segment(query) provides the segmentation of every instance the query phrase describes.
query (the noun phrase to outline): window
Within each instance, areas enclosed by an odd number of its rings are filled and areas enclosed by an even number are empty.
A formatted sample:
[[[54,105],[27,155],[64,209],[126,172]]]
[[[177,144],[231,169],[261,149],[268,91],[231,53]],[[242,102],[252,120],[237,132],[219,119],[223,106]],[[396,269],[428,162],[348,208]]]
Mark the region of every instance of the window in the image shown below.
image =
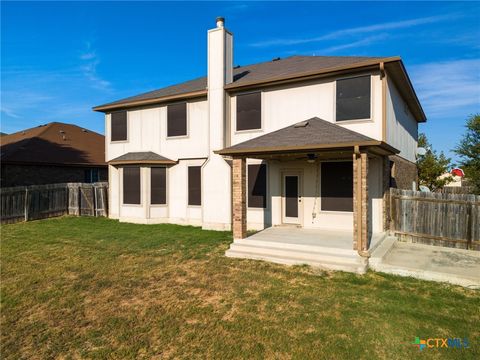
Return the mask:
[[[86,169],[85,172],[85,182],[87,183],[91,183],[98,182],[99,180],[99,169],[97,168],[93,168],[89,169]]]
[[[325,162],[321,164],[321,210],[332,211],[353,211],[353,162]]]
[[[267,188],[267,179],[266,164],[259,164],[255,165],[248,165],[248,207],[253,208],[266,208]]]
[[[188,169],[188,205],[201,205],[201,166],[189,166]]]
[[[167,137],[183,136],[187,135],[187,103],[179,103],[177,104],[167,105]]]
[[[257,129],[261,129],[261,92],[256,92],[254,93],[245,94],[241,95],[237,95],[236,100],[237,111],[236,122],[236,131]]]
[[[111,141],[123,141],[127,140],[127,111],[119,111],[111,113]]]
[[[166,167],[151,167],[151,204],[166,204]]]
[[[123,170],[123,204],[141,204],[140,198],[141,200],[140,187],[141,189],[140,180],[140,167],[124,167]]]
[[[371,103],[371,82],[369,74],[368,76],[362,76],[353,78],[337,80],[336,85],[336,121],[354,120],[361,119],[370,119]]]

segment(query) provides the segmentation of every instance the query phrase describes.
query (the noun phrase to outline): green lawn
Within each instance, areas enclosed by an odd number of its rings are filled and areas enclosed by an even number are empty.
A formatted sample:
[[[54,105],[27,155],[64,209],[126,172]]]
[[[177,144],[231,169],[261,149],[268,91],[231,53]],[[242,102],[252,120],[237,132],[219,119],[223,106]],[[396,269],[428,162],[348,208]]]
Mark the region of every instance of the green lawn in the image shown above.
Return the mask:
[[[289,267],[256,261],[232,259],[223,256],[231,240],[231,233],[204,231],[197,228],[171,225],[133,225],[105,219],[65,217],[61,218],[2,226],[1,241],[1,357],[10,359],[61,358],[216,358],[345,359],[480,358],[480,293],[474,290],[371,272],[363,276],[338,272],[325,273],[306,267]],[[421,352],[411,344],[416,336],[423,338],[468,337],[470,349],[426,349]]]

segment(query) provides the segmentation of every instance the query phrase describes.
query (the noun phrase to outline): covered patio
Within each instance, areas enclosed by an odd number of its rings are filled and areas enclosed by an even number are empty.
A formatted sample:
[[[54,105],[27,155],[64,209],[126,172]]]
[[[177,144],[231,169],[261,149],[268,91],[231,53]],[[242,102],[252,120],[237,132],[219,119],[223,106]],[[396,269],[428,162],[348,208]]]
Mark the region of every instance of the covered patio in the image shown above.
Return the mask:
[[[387,211],[388,203],[385,196],[388,192],[390,173],[389,155],[399,152],[386,144],[327,121],[317,118],[313,118],[224,149],[217,153],[232,159],[233,173],[232,179],[233,195],[233,234],[235,241],[233,245],[252,245],[260,241],[265,248],[286,247],[290,249],[307,250],[324,251],[334,249],[338,253],[367,257],[372,246],[381,238],[386,226],[385,214],[379,214],[383,222],[381,227],[383,231],[372,232],[372,211],[369,199],[369,162],[374,160],[380,165],[376,171],[381,174],[381,193],[383,197],[383,213]],[[353,194],[350,217],[353,224],[351,232],[338,227],[326,225],[321,229],[309,229],[301,225],[284,227],[280,224],[272,223],[273,227],[262,231],[247,238],[247,203],[246,172],[247,159],[260,159],[268,163],[273,161],[284,167],[299,161],[317,166],[324,162],[352,162],[353,179],[350,186]],[[301,196],[296,196],[295,201],[302,202]],[[282,200],[283,207],[287,200]]]

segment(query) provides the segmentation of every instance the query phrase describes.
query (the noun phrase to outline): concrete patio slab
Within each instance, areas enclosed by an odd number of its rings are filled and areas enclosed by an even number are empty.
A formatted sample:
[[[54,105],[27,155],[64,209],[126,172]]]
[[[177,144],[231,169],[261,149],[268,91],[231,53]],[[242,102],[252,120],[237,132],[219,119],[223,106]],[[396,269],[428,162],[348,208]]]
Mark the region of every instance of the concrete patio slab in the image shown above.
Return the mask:
[[[398,242],[397,240],[380,261],[370,261],[369,264],[372,269],[383,272],[405,276],[409,276],[421,279],[428,280],[446,282],[471,288],[480,288],[480,252],[475,251],[408,243]],[[376,257],[374,252],[371,260]]]

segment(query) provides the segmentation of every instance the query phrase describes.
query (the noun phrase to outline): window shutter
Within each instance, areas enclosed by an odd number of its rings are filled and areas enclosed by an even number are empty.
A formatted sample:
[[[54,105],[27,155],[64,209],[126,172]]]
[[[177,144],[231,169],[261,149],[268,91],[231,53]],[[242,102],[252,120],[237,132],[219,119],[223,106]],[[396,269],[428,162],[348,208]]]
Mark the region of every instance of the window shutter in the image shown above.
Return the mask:
[[[254,93],[245,94],[241,95],[237,95],[236,100],[237,107],[236,126],[237,131],[257,129],[261,129],[261,92],[256,92]]]
[[[188,168],[188,205],[201,205],[201,166],[192,166]]]
[[[187,103],[179,103],[177,104],[167,105],[167,137],[182,136],[187,136]]]
[[[267,188],[267,177],[266,164],[256,164],[252,165],[248,165],[248,207],[255,208],[266,208]]]
[[[140,167],[124,167],[123,170],[123,204],[141,204],[141,196],[140,192],[141,188],[140,181]]]
[[[127,140],[127,111],[119,111],[111,113],[111,141],[122,141]]]
[[[151,204],[166,204],[166,167],[151,167]]]

